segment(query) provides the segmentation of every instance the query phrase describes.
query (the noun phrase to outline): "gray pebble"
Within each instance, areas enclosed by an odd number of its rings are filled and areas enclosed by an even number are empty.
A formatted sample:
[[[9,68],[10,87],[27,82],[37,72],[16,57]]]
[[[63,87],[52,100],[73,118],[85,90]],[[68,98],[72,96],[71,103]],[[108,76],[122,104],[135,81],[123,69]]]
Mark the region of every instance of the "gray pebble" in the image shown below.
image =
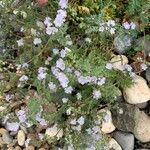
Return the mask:
[[[3,142],[5,142],[7,144],[11,144],[13,142],[13,138],[10,136],[9,132],[5,132],[2,136]]]
[[[122,148],[124,150],[134,150],[134,138],[133,134],[125,132],[117,131],[115,132],[114,132],[113,136],[114,138]]]
[[[150,84],[150,67],[148,67],[147,71],[146,69],[146,73],[145,76],[146,74],[146,79]]]

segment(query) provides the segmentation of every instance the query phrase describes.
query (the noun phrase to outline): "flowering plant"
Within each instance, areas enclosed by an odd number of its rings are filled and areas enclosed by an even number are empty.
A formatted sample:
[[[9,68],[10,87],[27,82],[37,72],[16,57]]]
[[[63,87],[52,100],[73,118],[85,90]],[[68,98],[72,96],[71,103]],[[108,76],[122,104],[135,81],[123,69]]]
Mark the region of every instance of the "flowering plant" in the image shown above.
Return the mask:
[[[2,20],[0,25],[3,30],[3,34],[7,33],[6,38],[4,35],[5,44],[0,47],[0,80],[3,80],[0,84],[0,95],[2,95],[2,104],[9,108],[1,113],[2,123],[9,131],[17,131],[23,126],[29,131],[33,130],[37,137],[35,138],[27,138],[25,146],[32,144],[39,140],[42,142],[36,147],[40,147],[44,143],[49,143],[50,149],[60,149],[76,150],[80,149],[93,150],[102,148],[106,149],[108,136],[104,135],[101,130],[102,123],[111,118],[105,113],[98,111],[105,107],[117,107],[117,103],[120,89],[130,86],[132,83],[132,77],[134,74],[131,66],[127,64],[121,64],[121,69],[116,69],[115,62],[110,61],[113,57],[112,52],[114,49],[112,39],[119,33],[137,34],[136,24],[132,21],[126,21],[120,22],[116,19],[112,18],[107,14],[107,17],[103,15],[106,6],[102,9],[100,5],[97,7],[96,1],[91,8],[99,12],[85,16],[81,16],[77,18],[77,12],[73,16],[72,7],[72,3],[67,0],[51,1],[53,2],[43,1],[47,4],[41,7],[39,4],[43,5],[41,1],[34,2],[28,1],[16,4],[16,3],[10,0],[6,2],[0,1]],[[86,0],[85,4],[88,9],[89,0]],[[147,67],[144,63],[141,66],[143,70]]]

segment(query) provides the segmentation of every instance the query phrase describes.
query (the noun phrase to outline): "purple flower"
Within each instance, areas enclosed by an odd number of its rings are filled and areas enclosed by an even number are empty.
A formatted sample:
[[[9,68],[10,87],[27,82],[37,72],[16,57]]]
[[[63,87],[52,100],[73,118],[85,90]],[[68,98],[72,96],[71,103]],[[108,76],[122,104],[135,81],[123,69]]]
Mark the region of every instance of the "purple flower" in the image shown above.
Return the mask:
[[[36,116],[36,120],[43,126],[47,125],[47,121],[45,119],[41,117],[41,113],[37,113]]]
[[[125,69],[129,72],[133,71],[132,70],[132,68],[129,64],[125,64],[124,66],[124,70]]]
[[[10,131],[17,131],[19,128],[20,124],[17,122],[13,122],[11,123],[7,122],[6,125],[6,129]]]
[[[62,87],[64,88],[68,87],[69,80],[65,74],[61,72],[59,74],[58,72],[57,78],[59,81]]]
[[[70,94],[72,93],[73,89],[71,86],[65,88],[65,93]]]
[[[93,93],[93,98],[97,100],[100,98],[101,98],[101,92],[98,90],[94,90]]]
[[[114,67],[113,66],[112,63],[107,63],[105,67],[110,70]]]
[[[132,22],[130,23],[131,29],[135,29],[136,28],[136,24]]]
[[[5,96],[5,100],[8,102],[14,98],[14,94],[8,94]]]
[[[68,0],[61,0],[59,1],[59,5],[62,9],[66,9],[67,8]]]
[[[130,29],[130,24],[128,22],[124,22],[123,25],[125,29]]]
[[[105,84],[106,80],[106,78],[104,77],[100,78],[99,78],[97,82],[97,85],[101,86],[101,85]]]
[[[55,26],[57,27],[61,27],[62,25],[65,21],[66,15],[67,17],[67,12],[64,10],[61,9],[57,11],[57,13],[56,17],[54,21]]]
[[[146,64],[142,63],[140,66],[142,70],[146,70],[148,68]]]
[[[18,118],[21,123],[26,122],[27,118],[26,116],[26,112],[23,110],[19,110],[17,113]]]
[[[81,73],[80,72],[76,70],[74,73],[76,77],[80,77],[81,75]]]
[[[49,82],[48,86],[49,88],[52,92],[56,92],[57,89],[56,84],[52,83],[54,82]]]
[[[78,79],[78,82],[83,85],[87,83],[88,81],[86,77],[82,76],[81,75]]]
[[[58,29],[55,27],[48,27],[46,28],[46,32],[48,35],[52,35],[58,32]]]
[[[29,78],[25,75],[22,75],[19,80],[20,81],[27,81],[28,79]]]
[[[36,77],[40,80],[42,80],[46,78],[47,72],[46,73],[47,68],[45,67],[40,67],[38,70],[38,77]]]
[[[52,26],[51,19],[50,17],[46,17],[44,21],[44,24],[48,27]]]
[[[65,70],[65,65],[64,61],[60,58],[56,61],[56,67],[62,70]]]

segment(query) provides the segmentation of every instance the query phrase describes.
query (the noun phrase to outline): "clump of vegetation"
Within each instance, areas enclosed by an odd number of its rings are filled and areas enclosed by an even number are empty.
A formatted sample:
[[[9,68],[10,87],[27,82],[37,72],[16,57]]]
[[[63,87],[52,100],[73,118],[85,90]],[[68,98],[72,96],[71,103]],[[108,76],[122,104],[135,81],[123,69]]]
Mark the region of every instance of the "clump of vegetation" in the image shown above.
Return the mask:
[[[10,110],[2,112],[1,117],[6,119],[5,115],[10,111],[17,121],[12,121],[10,117],[3,123],[6,125],[16,123],[16,130],[22,124],[28,128],[32,128],[32,126],[44,126],[45,129],[55,124],[63,131],[63,135],[59,137],[44,138],[43,142],[48,141],[52,148],[61,147],[69,147],[76,150],[88,148],[92,145],[93,148],[102,149],[107,145],[107,137],[100,132],[99,110],[105,106],[114,107],[117,103],[118,90],[129,86],[133,83],[129,71],[121,71],[115,70],[110,62],[114,48],[112,40],[120,33],[127,33],[137,35],[142,31],[148,31],[148,27],[149,16],[145,15],[149,10],[148,6],[149,2],[134,0],[127,2],[119,0],[115,1],[89,0],[82,1],[78,0],[76,1],[72,0],[68,2],[67,0],[51,1],[45,6],[41,6],[34,2],[27,0],[14,5],[12,0],[2,1],[0,3],[0,12],[1,18],[0,22],[1,30],[0,36],[2,36],[5,42],[0,43],[0,81],[0,102],[2,105],[9,106]],[[133,26],[129,25],[129,31],[127,27],[131,22]],[[8,129],[13,131],[14,127]],[[17,108],[17,112],[12,111]],[[83,140],[86,136],[87,141]]]

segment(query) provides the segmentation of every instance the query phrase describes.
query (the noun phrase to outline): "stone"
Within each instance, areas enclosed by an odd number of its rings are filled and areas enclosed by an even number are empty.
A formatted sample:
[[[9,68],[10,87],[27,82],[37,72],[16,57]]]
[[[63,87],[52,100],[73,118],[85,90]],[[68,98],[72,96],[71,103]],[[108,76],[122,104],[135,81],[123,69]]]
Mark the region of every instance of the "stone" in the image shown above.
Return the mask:
[[[136,49],[140,50],[144,50],[146,55],[148,56],[150,52],[150,40],[148,38],[144,37],[139,37],[141,38],[137,39],[136,44]]]
[[[3,136],[2,134],[2,140],[5,142],[3,143],[10,144],[13,142],[13,138],[10,136],[9,132],[4,132]]]
[[[137,150],[150,150],[150,149],[141,148],[139,149],[134,149]]]
[[[14,147],[12,146],[16,145],[17,141],[15,138],[12,143],[8,144],[7,147]]]
[[[14,147],[10,147],[6,150],[15,150]]]
[[[4,111],[6,108],[7,107],[0,106],[0,112]]]
[[[23,130],[26,135],[28,133],[26,127],[25,127],[21,125],[20,126],[21,130]]]
[[[5,143],[2,138],[1,136],[0,139],[0,149]]]
[[[58,139],[62,137],[63,135],[63,129],[59,129],[57,126],[57,124],[53,125],[51,128],[47,128],[45,134],[51,137],[55,137],[55,135]]]
[[[126,53],[127,49],[130,48],[132,43],[133,39],[130,35],[126,34],[121,34],[117,36],[114,40],[115,51],[119,53],[120,54]]]
[[[118,131],[117,131],[113,133],[113,137],[118,143],[122,148],[124,150],[134,150],[134,135],[130,133]]]
[[[35,150],[35,147],[31,145],[29,146],[24,150]]]
[[[17,146],[16,145],[15,150],[22,150],[21,147]]]
[[[6,131],[7,133],[7,130],[3,128],[0,128],[0,135],[3,135]]]
[[[115,139],[111,138],[109,141],[108,146],[109,144],[109,149],[112,150],[122,150],[121,146],[119,145]]]
[[[112,118],[114,126],[119,130],[126,132],[132,132],[134,131],[135,123],[134,116],[136,107],[133,105],[122,102],[123,103],[118,103],[118,108],[113,110],[112,111]],[[121,109],[121,113],[120,111]]]
[[[133,78],[133,83],[130,87],[123,89],[123,94],[124,98],[128,103],[133,104],[137,104],[146,102],[150,100],[150,89],[147,84],[144,78],[141,77],[137,75]]]
[[[150,67],[148,67],[145,74],[146,78],[146,79],[150,84]]]
[[[115,129],[115,127],[112,121],[112,116],[110,111],[106,109],[99,110],[101,111],[99,112],[104,113],[104,116],[102,120],[104,120],[102,122],[101,131],[107,134],[113,132]]]
[[[117,55],[113,57],[110,61],[111,64],[112,62],[113,67],[115,70],[119,70],[123,71],[124,69],[124,65],[128,63],[128,58],[126,56],[122,55]]]
[[[23,130],[19,130],[17,136],[18,145],[23,146],[25,142],[25,134]]]
[[[148,103],[149,102],[146,102],[142,103],[136,104],[137,107],[141,109],[143,109],[147,107]]]
[[[145,112],[138,110],[140,109],[136,109],[135,114],[135,122],[136,122],[134,130],[134,134],[136,138],[140,141],[144,143],[149,142],[150,142],[150,117],[144,113]]]

